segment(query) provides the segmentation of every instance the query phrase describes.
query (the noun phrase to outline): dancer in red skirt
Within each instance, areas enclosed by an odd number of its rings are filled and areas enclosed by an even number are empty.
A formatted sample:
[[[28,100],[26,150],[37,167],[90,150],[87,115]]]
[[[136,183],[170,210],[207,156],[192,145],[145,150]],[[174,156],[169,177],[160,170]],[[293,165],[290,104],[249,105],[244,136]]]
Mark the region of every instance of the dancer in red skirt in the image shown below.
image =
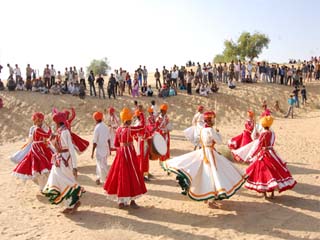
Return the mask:
[[[48,174],[52,167],[51,160],[53,152],[48,145],[48,140],[51,136],[51,129],[43,125],[44,117],[43,113],[37,112],[33,114],[32,119],[35,125],[32,137],[32,145],[30,150],[27,154],[22,160],[16,167],[13,171],[13,175],[24,180],[31,179],[37,184],[38,184],[41,192],[45,185],[48,177]]]
[[[269,129],[273,122],[273,118],[270,116],[268,116],[261,118],[260,123],[264,129],[261,133],[259,137],[259,144],[257,148],[251,155],[249,158],[253,158],[253,163],[247,168],[246,172],[248,176],[249,176],[245,185],[246,188],[262,193],[267,197],[267,192],[271,192],[271,198],[275,197],[274,196],[274,191],[277,190],[280,192],[291,189],[295,186],[296,182],[292,177],[289,171],[286,166],[286,163],[281,159],[273,148],[275,137],[273,132],[269,130]]]
[[[231,149],[229,150],[234,150],[244,146],[251,142],[252,142],[251,134],[254,129],[255,125],[254,117],[254,113],[252,110],[248,110],[247,113],[248,118],[245,123],[245,130],[240,134],[234,137],[228,141],[228,147]]]
[[[63,111],[67,117],[66,126],[69,130],[71,134],[73,144],[75,149],[78,153],[79,154],[83,153],[88,147],[89,146],[89,142],[86,140],[82,138],[73,132],[71,130],[72,121],[75,119],[76,115],[74,108],[71,108],[71,117],[70,115],[70,111],[65,109]],[[55,107],[53,110],[53,114],[59,113],[58,112],[58,111]]]
[[[123,122],[123,126],[121,126],[117,129],[114,143],[116,150],[116,155],[106,180],[104,188],[108,196],[117,200],[120,210],[130,203],[130,207],[135,208],[139,207],[134,201],[143,194],[147,192],[142,173],[140,171],[139,163],[133,143],[133,139],[137,134],[141,134],[146,130],[141,126],[130,126],[132,121],[133,113],[128,108],[124,108],[120,114],[121,121]]]

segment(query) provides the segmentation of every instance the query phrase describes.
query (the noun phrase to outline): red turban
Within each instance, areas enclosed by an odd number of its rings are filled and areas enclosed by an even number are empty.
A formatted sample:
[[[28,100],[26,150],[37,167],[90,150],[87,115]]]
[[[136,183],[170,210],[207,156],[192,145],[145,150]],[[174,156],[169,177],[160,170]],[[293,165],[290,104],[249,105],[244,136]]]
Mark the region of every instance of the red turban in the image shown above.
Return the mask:
[[[112,107],[109,108],[109,113],[112,114],[115,112],[115,109]]]
[[[212,111],[208,111],[204,113],[204,119],[206,120],[210,119],[215,118],[215,113]]]
[[[103,118],[103,113],[99,112],[94,112],[93,117],[96,121],[101,121]]]
[[[44,114],[40,112],[35,112],[32,116],[32,120],[34,121],[38,120],[43,121],[44,119]]]
[[[271,116],[271,111],[269,109],[265,109],[265,110],[261,115],[261,117],[270,116]]]
[[[199,107],[198,105],[198,110],[199,112],[204,110],[204,106],[200,105]]]
[[[59,113],[55,113],[53,116],[53,121],[58,124],[59,123],[63,123],[65,124],[67,120],[66,115],[64,112],[57,112]]]
[[[66,117],[66,119],[69,119],[70,111],[69,111],[65,109],[64,111],[63,109],[63,113],[65,113]]]

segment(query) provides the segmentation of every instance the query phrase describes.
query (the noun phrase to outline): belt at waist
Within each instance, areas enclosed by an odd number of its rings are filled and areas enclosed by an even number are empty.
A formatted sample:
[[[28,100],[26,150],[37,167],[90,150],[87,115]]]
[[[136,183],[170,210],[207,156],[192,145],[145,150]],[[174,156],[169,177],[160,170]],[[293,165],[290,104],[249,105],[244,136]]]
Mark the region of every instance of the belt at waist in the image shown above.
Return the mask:
[[[262,147],[263,150],[268,150],[273,149],[273,146],[268,146],[270,147]]]
[[[130,142],[126,143],[120,143],[121,148],[123,146],[129,146],[133,145],[133,142]]]

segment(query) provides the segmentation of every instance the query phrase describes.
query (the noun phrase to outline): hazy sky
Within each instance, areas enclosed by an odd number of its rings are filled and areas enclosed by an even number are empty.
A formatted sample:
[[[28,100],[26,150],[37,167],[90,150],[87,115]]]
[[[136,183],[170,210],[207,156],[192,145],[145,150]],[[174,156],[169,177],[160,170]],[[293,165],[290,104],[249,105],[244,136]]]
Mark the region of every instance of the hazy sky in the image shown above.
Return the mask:
[[[84,0],[0,0],[0,20],[1,24],[0,51],[0,64],[4,67],[2,77],[8,74],[6,63],[17,64],[24,70],[28,62],[35,68],[43,70],[45,64],[55,64],[56,68],[62,70],[66,66],[87,67],[92,59],[108,57],[111,67],[116,68],[122,67],[131,71],[140,65],[146,65],[149,71],[154,71],[155,67],[170,66],[174,64],[183,65],[189,60],[203,62],[211,61],[215,55],[223,51],[223,43],[225,39],[236,39],[242,31],[259,31],[268,35],[271,40],[269,48],[265,49],[260,59],[283,62],[290,58],[307,59],[314,55],[320,56],[320,32],[318,28],[320,1],[314,0],[187,0]]]

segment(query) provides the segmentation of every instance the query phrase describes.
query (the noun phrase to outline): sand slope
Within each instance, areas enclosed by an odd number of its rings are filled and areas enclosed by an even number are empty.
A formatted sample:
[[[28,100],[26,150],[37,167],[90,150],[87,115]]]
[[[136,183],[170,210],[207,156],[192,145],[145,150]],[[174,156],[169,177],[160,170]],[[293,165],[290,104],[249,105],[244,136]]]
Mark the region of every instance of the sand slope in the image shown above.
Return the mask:
[[[272,201],[266,201],[253,192],[243,189],[229,200],[223,201],[222,209],[208,209],[205,204],[190,200],[181,194],[173,176],[167,176],[160,168],[157,162],[151,162],[151,172],[155,175],[156,179],[147,184],[148,193],[137,202],[143,207],[138,210],[118,210],[116,204],[106,199],[101,187],[95,185],[95,165],[88,151],[79,157],[79,182],[88,190],[82,200],[82,205],[79,212],[71,216],[60,214],[61,206],[48,205],[47,199],[37,194],[37,187],[31,182],[22,183],[9,175],[14,166],[7,158],[21,146],[31,124],[30,115],[34,110],[42,110],[49,114],[51,107],[75,106],[78,113],[73,129],[89,140],[94,126],[91,117],[93,111],[114,104],[114,100],[101,100],[88,98],[84,101],[70,96],[62,96],[59,100],[55,96],[25,93],[0,93],[6,107],[0,110],[0,131],[1,136],[0,157],[0,188],[1,192],[0,203],[0,239],[80,239],[162,239],[199,239],[203,240],[216,239],[320,239],[320,150],[319,146],[320,138],[320,111],[315,108],[319,102],[319,85],[314,84],[308,88],[312,102],[308,107],[298,110],[297,120],[277,118],[273,127],[276,133],[276,149],[287,163],[298,184],[293,190],[285,192]],[[262,99],[274,100],[279,99],[282,108],[284,108],[289,87],[257,84],[259,85],[240,85],[236,91],[231,91],[224,87],[216,98],[218,102],[218,126],[226,143],[228,138],[242,131],[244,112],[249,105],[258,111]],[[176,130],[172,132],[172,155],[176,156],[188,152],[193,146],[183,138],[181,130],[188,126],[194,112],[194,105],[201,104],[213,107],[215,97],[205,98],[194,96],[179,95],[178,97],[166,99],[170,106],[170,115]],[[131,104],[132,98],[124,97],[115,104],[118,108],[126,104]],[[142,98],[142,102],[149,102],[150,98]],[[41,101],[37,104],[33,102],[35,98]],[[244,169],[246,165],[237,165]],[[109,163],[113,162],[111,156]]]

